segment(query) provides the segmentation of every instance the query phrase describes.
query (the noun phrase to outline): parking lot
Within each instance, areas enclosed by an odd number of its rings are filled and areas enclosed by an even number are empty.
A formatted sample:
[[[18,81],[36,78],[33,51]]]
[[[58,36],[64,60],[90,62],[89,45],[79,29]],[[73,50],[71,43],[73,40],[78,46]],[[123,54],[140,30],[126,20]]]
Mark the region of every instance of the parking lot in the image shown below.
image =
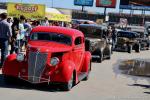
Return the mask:
[[[118,65],[119,61],[129,59],[135,59],[133,58],[140,59],[138,58],[145,59],[149,59],[150,55],[149,51],[140,51],[142,52],[138,53],[133,52],[130,54],[123,52],[114,52],[111,60],[106,60],[101,63],[92,62],[92,70],[90,74],[90,77],[88,81],[82,81],[78,84],[72,88],[72,90],[68,92],[62,91],[61,91],[55,87],[50,87],[42,85],[42,86],[33,85],[19,84],[6,84],[4,83],[2,75],[0,75],[0,99],[3,100],[28,100],[32,99],[41,100],[69,100],[149,100],[150,96],[150,78],[148,77],[143,77],[133,76],[121,74],[121,72],[118,68]]]

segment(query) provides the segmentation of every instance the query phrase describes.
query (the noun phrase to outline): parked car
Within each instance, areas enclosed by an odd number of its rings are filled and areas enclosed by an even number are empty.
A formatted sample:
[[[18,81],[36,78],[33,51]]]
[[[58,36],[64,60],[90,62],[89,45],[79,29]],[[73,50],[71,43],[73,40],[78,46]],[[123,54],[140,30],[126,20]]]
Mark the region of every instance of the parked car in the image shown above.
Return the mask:
[[[111,57],[112,46],[109,39],[106,38],[105,35],[107,28],[108,27],[100,25],[92,24],[80,24],[79,26],[79,30],[83,32],[85,36],[85,45],[86,51],[90,51],[92,55],[93,59],[94,58],[96,57],[98,61],[98,62],[102,62],[104,58],[110,59]]]
[[[117,34],[117,42],[115,48],[117,50],[121,50],[122,52],[122,50],[127,52],[130,53],[133,51],[131,50],[135,50],[136,52],[140,52],[140,47],[141,49],[140,44],[139,37],[140,37],[138,33],[129,31],[118,31]]]
[[[140,50],[149,50],[150,46],[150,42],[148,34],[144,34],[144,32],[135,31],[140,35],[140,38],[138,39],[140,43]]]
[[[139,36],[138,41],[139,39],[141,50],[149,50],[150,44],[149,34],[145,33],[144,31],[144,27],[133,27],[130,29],[134,32],[137,32]]]
[[[44,83],[55,83],[63,85],[63,89],[68,90],[69,90],[80,81],[84,79],[84,80],[88,80],[89,73],[91,70],[91,53],[87,51],[85,51],[85,46],[84,37],[83,33],[77,30],[71,29],[55,26],[48,27],[44,26],[40,26],[32,29],[28,43],[27,49],[25,55],[24,53],[12,54],[8,56],[4,64],[2,71],[5,81],[10,80],[12,76],[13,77],[21,79],[33,84]]]

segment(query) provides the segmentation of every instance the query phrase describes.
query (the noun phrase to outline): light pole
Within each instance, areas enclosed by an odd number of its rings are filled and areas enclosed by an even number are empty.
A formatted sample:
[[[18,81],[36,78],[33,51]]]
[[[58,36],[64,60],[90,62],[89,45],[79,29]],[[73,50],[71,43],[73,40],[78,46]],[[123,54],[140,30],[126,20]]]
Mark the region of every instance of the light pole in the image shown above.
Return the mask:
[[[53,7],[53,0],[51,1],[52,3],[51,2],[52,5],[52,9]]]

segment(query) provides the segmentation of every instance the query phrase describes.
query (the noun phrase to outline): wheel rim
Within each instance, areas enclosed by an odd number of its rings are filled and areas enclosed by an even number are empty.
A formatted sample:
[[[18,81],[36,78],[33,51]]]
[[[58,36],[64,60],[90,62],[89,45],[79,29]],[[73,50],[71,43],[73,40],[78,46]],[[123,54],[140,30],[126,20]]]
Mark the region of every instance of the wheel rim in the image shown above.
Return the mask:
[[[129,46],[128,52],[131,53],[132,49],[132,46]]]
[[[100,57],[100,61],[104,60],[103,59],[103,54],[101,52]]]
[[[139,51],[140,53],[141,46],[139,43],[139,49],[138,47]]]
[[[71,78],[68,83],[68,89],[71,89],[73,85],[73,76],[72,74]]]
[[[91,70],[91,60],[88,66],[88,74]]]

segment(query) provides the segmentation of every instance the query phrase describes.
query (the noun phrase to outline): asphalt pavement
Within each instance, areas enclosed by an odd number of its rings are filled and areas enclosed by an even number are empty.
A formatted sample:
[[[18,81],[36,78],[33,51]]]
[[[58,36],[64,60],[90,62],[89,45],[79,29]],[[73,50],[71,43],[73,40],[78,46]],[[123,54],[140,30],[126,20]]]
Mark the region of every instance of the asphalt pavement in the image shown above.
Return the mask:
[[[114,52],[112,57],[111,60],[106,60],[101,63],[92,62],[92,70],[88,81],[82,81],[78,84],[72,88],[72,90],[68,92],[62,91],[54,86],[50,86],[41,85],[43,86],[33,85],[29,85],[26,83],[21,83],[20,85],[20,82],[16,84],[6,84],[3,80],[3,78],[1,74],[0,77],[0,100],[150,100],[150,77],[145,77],[126,75],[121,73],[121,70],[119,70],[118,66],[120,62],[121,61],[129,59],[150,59],[150,51],[142,51],[141,53],[137,53],[133,52],[130,54],[123,52]]]

